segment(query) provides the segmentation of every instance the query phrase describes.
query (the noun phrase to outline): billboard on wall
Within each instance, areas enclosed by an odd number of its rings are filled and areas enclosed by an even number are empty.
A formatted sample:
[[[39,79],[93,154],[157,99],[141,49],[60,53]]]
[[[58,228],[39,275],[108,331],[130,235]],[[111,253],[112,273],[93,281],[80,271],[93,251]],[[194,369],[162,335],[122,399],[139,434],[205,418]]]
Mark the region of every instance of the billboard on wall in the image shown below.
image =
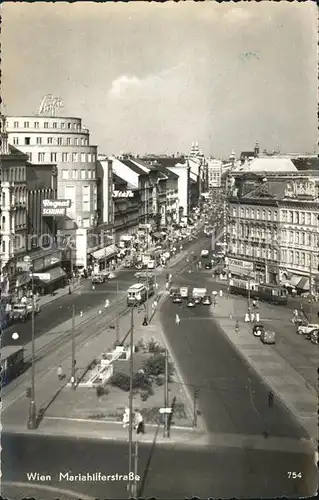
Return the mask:
[[[42,216],[65,216],[66,214],[67,209],[71,207],[71,200],[67,199],[53,200],[50,200],[46,199],[42,201]]]
[[[133,191],[129,190],[123,191],[118,190],[114,190],[112,196],[114,198],[130,198],[134,197],[134,195]]]

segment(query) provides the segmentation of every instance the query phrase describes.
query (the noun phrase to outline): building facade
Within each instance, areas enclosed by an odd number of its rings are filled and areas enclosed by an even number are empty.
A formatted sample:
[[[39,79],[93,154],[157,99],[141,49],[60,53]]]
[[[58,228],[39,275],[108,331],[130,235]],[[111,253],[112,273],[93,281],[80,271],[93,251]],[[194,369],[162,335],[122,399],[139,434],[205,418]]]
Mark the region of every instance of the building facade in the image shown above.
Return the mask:
[[[228,263],[230,273],[238,275],[251,275],[263,282],[278,284],[290,284],[301,291],[313,291],[317,286],[319,243],[319,174],[312,171],[305,172],[277,173],[264,172],[259,175],[246,175],[244,179],[237,176],[237,181],[234,185],[229,197],[228,249],[227,254],[229,258]]]
[[[89,143],[90,134],[88,129],[83,127],[81,118],[35,115],[37,116],[7,116],[7,129],[9,143],[16,147],[27,155],[30,162],[36,165],[53,164],[57,166],[58,172],[58,199],[71,199],[71,205],[67,212],[69,220],[74,221],[73,228],[88,228],[94,225],[97,215],[97,186],[96,175],[97,147]]]
[[[223,165],[221,160],[212,159],[208,159],[207,164],[208,186],[209,189],[217,189],[221,188],[222,184]]]

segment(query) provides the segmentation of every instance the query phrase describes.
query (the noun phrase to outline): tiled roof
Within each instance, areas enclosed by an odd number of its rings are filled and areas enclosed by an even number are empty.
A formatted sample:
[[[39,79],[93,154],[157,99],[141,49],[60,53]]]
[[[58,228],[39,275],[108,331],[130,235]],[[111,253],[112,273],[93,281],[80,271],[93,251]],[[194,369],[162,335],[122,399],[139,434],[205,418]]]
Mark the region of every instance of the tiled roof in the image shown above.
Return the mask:
[[[297,169],[291,160],[287,158],[280,158],[268,157],[266,158],[256,158],[246,165],[244,164],[241,168],[242,171],[253,172],[293,172],[297,171]]]
[[[113,171],[112,175],[113,183],[114,183],[118,185],[125,185],[125,186],[127,185],[127,181],[126,181],[119,176],[115,173]]]

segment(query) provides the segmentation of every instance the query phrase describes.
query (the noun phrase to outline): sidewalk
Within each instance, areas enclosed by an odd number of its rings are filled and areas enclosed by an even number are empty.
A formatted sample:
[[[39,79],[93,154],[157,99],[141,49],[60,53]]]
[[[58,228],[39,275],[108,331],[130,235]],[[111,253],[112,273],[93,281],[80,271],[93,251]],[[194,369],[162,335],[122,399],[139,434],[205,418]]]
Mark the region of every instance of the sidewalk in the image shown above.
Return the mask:
[[[224,297],[217,299],[217,304],[214,308],[214,317],[219,324],[230,341],[241,355],[264,380],[273,392],[291,412],[299,422],[306,430],[316,444],[318,438],[317,393],[293,367],[276,350],[276,346],[265,345],[261,343],[260,339],[252,336],[252,324],[244,322],[245,306],[245,300]],[[235,330],[235,324],[237,318],[240,326],[238,334]],[[261,314],[261,322],[264,318]]]

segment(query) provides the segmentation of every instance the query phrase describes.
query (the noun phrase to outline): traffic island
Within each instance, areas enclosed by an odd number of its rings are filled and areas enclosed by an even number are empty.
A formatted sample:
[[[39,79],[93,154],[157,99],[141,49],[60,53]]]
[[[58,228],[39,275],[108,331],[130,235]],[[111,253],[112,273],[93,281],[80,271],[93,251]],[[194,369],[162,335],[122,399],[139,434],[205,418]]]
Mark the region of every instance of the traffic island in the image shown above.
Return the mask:
[[[101,356],[91,362],[91,369],[87,371],[74,392],[67,385],[52,404],[46,413],[46,417],[52,417],[97,420],[101,421],[118,422],[122,421],[124,412],[128,404],[128,397],[130,385],[129,366],[129,353],[124,349],[122,355],[117,356],[107,368],[103,368],[104,380],[99,367],[103,367],[106,355]],[[135,345],[133,385],[133,408],[142,414],[145,424],[159,424],[163,422],[163,416],[159,410],[164,407],[165,395],[165,350],[153,337],[147,341],[141,338]],[[174,402],[171,422],[172,426],[186,427],[192,428],[193,422],[190,414],[187,410],[187,403],[181,386],[178,382],[174,373],[174,367],[169,362],[168,382],[169,401]],[[108,357],[112,359],[112,353],[109,353]]]

